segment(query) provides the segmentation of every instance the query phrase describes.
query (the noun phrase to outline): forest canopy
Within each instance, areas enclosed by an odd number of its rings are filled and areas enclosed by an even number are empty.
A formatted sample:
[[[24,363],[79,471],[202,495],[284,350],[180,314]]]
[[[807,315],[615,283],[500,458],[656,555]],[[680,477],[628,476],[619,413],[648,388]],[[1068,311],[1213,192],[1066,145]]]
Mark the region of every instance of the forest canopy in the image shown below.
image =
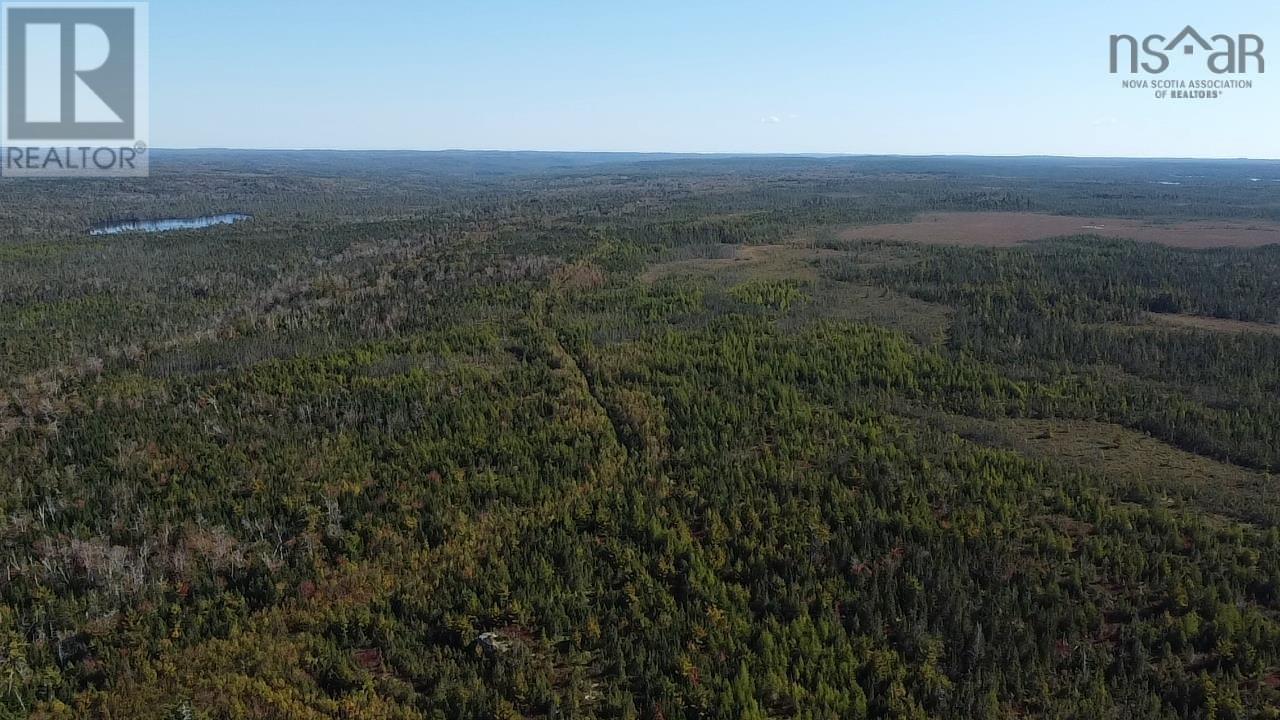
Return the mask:
[[[1280,714],[1280,246],[1255,241],[1280,217],[1276,163],[958,158],[732,158],[671,156],[158,152],[153,179],[0,186],[0,684],[0,717],[80,718],[1257,718]],[[926,214],[979,212],[1127,219],[1156,230],[1207,221],[1251,235],[1238,246],[1167,247],[1091,229],[999,247],[978,234],[962,245],[851,238],[849,229],[908,223]],[[119,218],[181,218],[245,212],[246,222],[158,234],[88,235],[93,225]]]

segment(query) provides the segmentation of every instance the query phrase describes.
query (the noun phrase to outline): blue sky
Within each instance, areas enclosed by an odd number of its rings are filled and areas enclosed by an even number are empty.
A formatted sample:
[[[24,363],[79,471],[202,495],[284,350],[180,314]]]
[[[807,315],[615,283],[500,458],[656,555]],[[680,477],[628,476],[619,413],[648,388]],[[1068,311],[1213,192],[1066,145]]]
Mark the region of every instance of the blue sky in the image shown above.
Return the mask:
[[[1280,3],[1273,0],[1034,0],[854,0],[782,3],[746,0],[685,2],[435,0],[152,0],[151,5],[152,144],[162,147],[593,150],[705,152],[1037,154],[1280,158]],[[1268,74],[1253,77],[1256,87],[1210,102],[1157,101],[1150,91],[1124,90],[1108,70],[1108,37],[1113,33],[1173,35],[1189,23],[1208,33],[1255,33],[1270,41]],[[1171,70],[1162,77],[1199,77]]]

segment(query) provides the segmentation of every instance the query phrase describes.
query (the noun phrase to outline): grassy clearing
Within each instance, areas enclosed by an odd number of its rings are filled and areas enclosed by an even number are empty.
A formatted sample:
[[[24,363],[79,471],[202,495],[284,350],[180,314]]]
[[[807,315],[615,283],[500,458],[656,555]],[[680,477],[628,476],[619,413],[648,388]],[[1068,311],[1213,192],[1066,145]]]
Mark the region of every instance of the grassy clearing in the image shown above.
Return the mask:
[[[1280,325],[1269,323],[1240,321],[1183,314],[1162,314],[1150,313],[1146,316],[1150,321],[1157,324],[1170,325],[1190,329],[1233,334],[1248,333],[1275,335],[1280,335]]]
[[[1184,451],[1142,433],[1111,424],[1091,421],[1009,419],[993,421],[949,415],[930,417],[931,421],[967,439],[1099,473],[1119,486],[1148,486],[1180,497],[1210,512],[1248,521],[1274,523],[1277,515],[1272,499],[1280,489],[1280,478]]]
[[[923,345],[935,345],[944,341],[951,322],[952,310],[944,306],[918,300],[893,290],[865,283],[839,281],[829,278],[831,267],[852,262],[862,266],[878,266],[903,261],[912,251],[907,247],[869,243],[843,250],[810,246],[806,244],[750,246],[731,245],[716,249],[716,256],[675,260],[654,265],[641,275],[641,282],[650,285],[669,280],[710,278],[728,288],[737,288],[754,283],[794,282],[809,285],[813,296],[812,302],[795,306],[789,322],[801,324],[826,318],[871,324],[902,331]]]
[[[803,319],[832,319],[871,324],[903,332],[923,346],[936,346],[945,342],[952,320],[953,311],[945,306],[915,299],[893,290],[871,285],[836,281],[823,281],[816,289],[816,301],[797,315]]]
[[[652,284],[668,278],[706,275],[714,275],[734,284],[749,280],[793,280],[812,281],[818,279],[818,267],[824,259],[842,256],[838,251],[795,245],[727,245],[716,249],[714,257],[702,257],[659,263],[652,266],[640,276],[641,283]]]

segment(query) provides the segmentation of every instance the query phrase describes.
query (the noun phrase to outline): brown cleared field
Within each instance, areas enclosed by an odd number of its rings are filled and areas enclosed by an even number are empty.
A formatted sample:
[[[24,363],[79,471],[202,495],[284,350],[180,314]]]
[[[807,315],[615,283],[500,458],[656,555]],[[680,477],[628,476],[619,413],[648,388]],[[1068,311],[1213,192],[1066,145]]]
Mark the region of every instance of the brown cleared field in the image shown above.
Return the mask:
[[[1022,213],[977,212],[927,213],[908,223],[884,224],[843,229],[836,234],[840,240],[886,240],[917,243],[1002,247],[1050,237],[1089,234],[1158,243],[1181,248],[1249,247],[1280,243],[1280,223],[1260,221],[1192,221],[1176,223],[1154,223],[1140,220]]]
[[[1149,313],[1148,318],[1155,323],[1175,326],[1192,329],[1234,334],[1245,333],[1280,335],[1280,325],[1267,323],[1239,321],[1199,316]]]

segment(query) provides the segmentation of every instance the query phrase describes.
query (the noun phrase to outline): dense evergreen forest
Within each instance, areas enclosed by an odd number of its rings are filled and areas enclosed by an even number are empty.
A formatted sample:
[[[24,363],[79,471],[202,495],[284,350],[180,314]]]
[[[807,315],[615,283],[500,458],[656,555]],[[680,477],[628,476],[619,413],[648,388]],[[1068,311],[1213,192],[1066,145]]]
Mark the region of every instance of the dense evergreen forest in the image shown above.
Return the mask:
[[[1280,406],[1280,245],[1172,247],[1089,230],[1001,247],[849,239],[844,231],[941,213],[990,212],[1125,219],[1164,229],[1209,222],[1246,234],[1280,230],[1280,163],[960,158],[757,158],[472,153],[188,153],[157,153],[150,180],[4,182],[0,196],[0,718],[949,718],[1280,719]],[[91,237],[86,229],[102,221],[249,212],[251,221],[201,230]]]

